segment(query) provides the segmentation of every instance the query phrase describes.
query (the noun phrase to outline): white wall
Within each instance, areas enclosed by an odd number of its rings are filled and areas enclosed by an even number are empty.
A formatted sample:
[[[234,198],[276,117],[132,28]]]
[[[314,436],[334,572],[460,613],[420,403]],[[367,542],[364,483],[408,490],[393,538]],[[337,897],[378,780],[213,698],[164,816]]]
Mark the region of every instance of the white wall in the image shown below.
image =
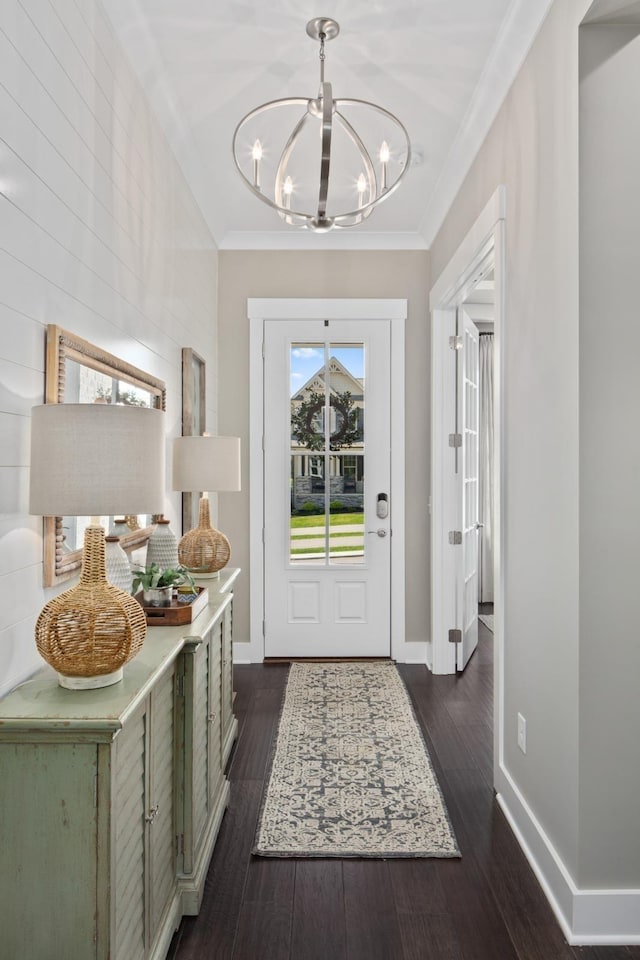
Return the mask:
[[[423,642],[429,639],[429,585],[430,581],[428,496],[430,464],[429,391],[430,350],[428,313],[429,259],[427,251],[331,251],[303,252],[221,251],[219,312],[220,354],[219,372],[220,410],[220,432],[242,437],[243,453],[242,493],[219,495],[221,527],[232,542],[232,562],[244,567],[242,582],[234,592],[234,638],[240,644],[249,640],[249,443],[249,326],[247,318],[247,297],[339,297],[406,298],[408,302],[405,360],[406,436],[407,463],[405,498],[407,515],[406,534],[406,640]]]
[[[93,0],[58,0],[53,5],[35,0],[2,0],[0,31],[0,381],[0,696],[41,664],[33,639],[35,620],[43,604],[56,592],[42,589],[41,518],[28,516],[29,428],[31,405],[43,402],[45,326],[56,323],[167,381],[167,435],[179,435],[181,414],[181,347],[190,345],[208,360],[208,424],[215,425],[217,253],[201,216],[98,3]],[[180,495],[168,493],[166,513],[179,533]]]

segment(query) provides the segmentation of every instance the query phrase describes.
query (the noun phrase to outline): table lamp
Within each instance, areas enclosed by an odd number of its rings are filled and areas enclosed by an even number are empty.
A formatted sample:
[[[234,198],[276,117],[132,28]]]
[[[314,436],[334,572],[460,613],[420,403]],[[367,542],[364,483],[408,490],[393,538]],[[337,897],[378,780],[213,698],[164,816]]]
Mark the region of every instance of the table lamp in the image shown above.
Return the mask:
[[[219,577],[219,571],[228,563],[231,553],[229,542],[225,535],[211,526],[209,499],[209,492],[237,491],[241,490],[240,457],[240,438],[203,435],[176,438],[173,443],[173,489],[185,492],[205,491],[200,498],[198,527],[184,534],[178,545],[179,561],[195,576],[210,578]]]
[[[99,516],[127,513],[160,513],[164,510],[165,453],[164,414],[161,410],[133,406],[96,404],[47,404],[32,408],[31,429],[30,513],[47,516],[91,516],[91,523],[85,530],[80,583],[46,603],[36,622],[36,646],[42,657],[57,671],[59,684],[72,690],[108,686],[123,678],[123,665],[139,653],[146,634],[146,617],[138,601],[106,580],[104,528],[99,524]]]

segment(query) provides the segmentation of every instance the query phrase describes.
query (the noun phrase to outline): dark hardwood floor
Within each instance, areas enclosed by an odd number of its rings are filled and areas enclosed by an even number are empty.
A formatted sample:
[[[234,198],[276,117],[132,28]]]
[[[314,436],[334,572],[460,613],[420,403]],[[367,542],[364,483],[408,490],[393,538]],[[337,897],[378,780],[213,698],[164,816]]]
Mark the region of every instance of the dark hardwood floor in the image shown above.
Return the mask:
[[[492,634],[480,623],[480,644],[462,676],[434,677],[425,667],[400,665],[400,671],[410,693],[446,800],[462,854],[462,860],[367,860],[261,859],[250,855],[271,747],[288,671],[287,664],[239,666],[234,670],[239,736],[230,764],[231,802],[223,822],[206,883],[200,916],[183,920],[168,953],[172,960],[485,960],[640,960],[640,947],[569,947],[537,882],[494,799],[492,787]]]

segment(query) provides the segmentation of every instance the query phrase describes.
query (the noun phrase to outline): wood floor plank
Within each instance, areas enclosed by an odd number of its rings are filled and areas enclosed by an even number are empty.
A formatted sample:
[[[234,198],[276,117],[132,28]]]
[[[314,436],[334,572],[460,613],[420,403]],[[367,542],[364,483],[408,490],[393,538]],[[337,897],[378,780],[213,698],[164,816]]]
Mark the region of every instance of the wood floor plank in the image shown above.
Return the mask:
[[[343,866],[347,951],[348,960],[404,960],[400,931],[393,898],[390,894],[391,886],[388,863],[380,860],[344,860]]]
[[[490,887],[472,853],[467,852],[460,861],[442,861],[440,865],[440,877],[446,897],[454,907],[456,922],[455,930],[464,960],[522,960],[518,955],[503,921],[501,914]]]
[[[243,899],[247,901],[256,902],[285,903],[291,907],[293,901],[295,881],[295,861],[286,859],[268,858],[252,856],[249,863]]]
[[[235,757],[229,771],[229,780],[262,780],[266,775],[271,756],[271,747],[276,730],[282,697],[279,689],[267,688],[260,688],[255,691],[244,719]]]
[[[458,936],[456,920],[449,914],[440,915],[411,913],[399,917],[401,941],[405,960],[464,960],[467,956],[464,952]]]
[[[241,909],[233,952],[233,960],[290,960],[291,921],[291,905],[279,902],[244,902]]]
[[[307,960],[347,960],[347,948],[344,890],[342,860],[298,860],[296,866],[294,903],[291,946],[291,957]]]
[[[262,781],[247,781],[240,783],[232,783],[230,804],[223,821],[207,876],[201,910],[198,917],[184,917],[181,927],[181,938],[177,956],[178,960],[232,960],[234,944],[242,906],[247,875],[263,785]]]
[[[456,921],[452,905],[447,901],[439,876],[439,861],[430,859],[389,860],[389,871],[405,960],[463,960],[462,948],[456,933]]]

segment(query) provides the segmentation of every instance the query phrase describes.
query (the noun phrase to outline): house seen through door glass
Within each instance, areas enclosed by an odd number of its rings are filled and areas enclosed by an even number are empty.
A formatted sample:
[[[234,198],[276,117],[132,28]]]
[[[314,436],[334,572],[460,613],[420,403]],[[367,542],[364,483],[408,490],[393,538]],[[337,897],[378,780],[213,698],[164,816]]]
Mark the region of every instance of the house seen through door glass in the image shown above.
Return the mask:
[[[290,434],[291,440],[289,560],[293,566],[319,566],[364,564],[364,524],[365,356],[364,343],[293,343],[290,348]]]

